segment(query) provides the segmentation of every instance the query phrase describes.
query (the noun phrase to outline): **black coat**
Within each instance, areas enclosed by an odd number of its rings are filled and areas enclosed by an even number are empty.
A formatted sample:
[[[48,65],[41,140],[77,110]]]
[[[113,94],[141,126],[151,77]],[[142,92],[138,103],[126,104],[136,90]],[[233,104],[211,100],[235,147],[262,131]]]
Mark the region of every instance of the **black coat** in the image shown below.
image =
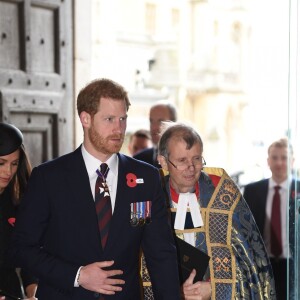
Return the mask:
[[[0,290],[16,296],[22,298],[23,298],[21,283],[18,275],[12,263],[9,259],[8,252],[10,240],[13,232],[16,215],[17,207],[12,203],[10,189],[8,186],[0,196]],[[22,271],[20,273],[24,286],[26,286],[29,284],[38,282],[35,278],[26,272]]]
[[[160,164],[158,163],[157,159],[154,159],[154,148],[152,147],[153,148],[149,148],[142,150],[133,156],[136,159],[143,161],[152,165],[158,168],[161,168]]]
[[[269,179],[264,179],[259,181],[251,183],[245,186],[244,189],[243,195],[251,210],[258,227],[262,235],[264,231],[266,214],[266,204],[268,191]],[[295,191],[297,191],[299,195],[300,189],[300,182],[298,181],[292,180],[290,191],[289,208],[290,206],[290,226],[294,225],[294,205],[297,195],[295,195]]]

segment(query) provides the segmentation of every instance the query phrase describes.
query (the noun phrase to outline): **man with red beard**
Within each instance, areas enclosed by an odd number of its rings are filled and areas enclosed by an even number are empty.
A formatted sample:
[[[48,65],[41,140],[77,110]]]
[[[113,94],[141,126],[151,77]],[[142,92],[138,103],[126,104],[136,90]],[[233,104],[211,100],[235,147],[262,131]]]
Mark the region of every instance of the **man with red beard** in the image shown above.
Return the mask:
[[[21,205],[12,244],[12,256],[17,266],[25,267],[39,278],[37,297],[43,300],[54,300],[142,299],[139,269],[139,255],[142,248],[152,281],[155,299],[180,299],[180,292],[177,265],[176,250],[168,221],[166,207],[158,171],[155,167],[118,153],[123,143],[126,128],[127,114],[130,104],[127,93],[122,86],[108,79],[100,79],[92,82],[80,91],[77,100],[77,110],[83,128],[84,138],[82,145],[73,152],[34,168],[29,183],[27,191]]]

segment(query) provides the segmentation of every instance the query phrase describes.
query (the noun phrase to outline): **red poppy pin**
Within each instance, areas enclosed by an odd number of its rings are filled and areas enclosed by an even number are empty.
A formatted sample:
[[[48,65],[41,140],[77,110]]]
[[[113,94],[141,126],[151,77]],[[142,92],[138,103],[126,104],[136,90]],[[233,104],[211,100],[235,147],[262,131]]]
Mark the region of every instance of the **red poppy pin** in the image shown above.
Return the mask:
[[[129,173],[126,175],[127,185],[132,188],[137,186],[137,184],[141,184],[145,182],[144,181],[143,178],[137,178],[137,176],[136,175],[132,173]]]
[[[12,217],[8,219],[8,223],[12,226],[14,226],[16,219],[17,218]]]

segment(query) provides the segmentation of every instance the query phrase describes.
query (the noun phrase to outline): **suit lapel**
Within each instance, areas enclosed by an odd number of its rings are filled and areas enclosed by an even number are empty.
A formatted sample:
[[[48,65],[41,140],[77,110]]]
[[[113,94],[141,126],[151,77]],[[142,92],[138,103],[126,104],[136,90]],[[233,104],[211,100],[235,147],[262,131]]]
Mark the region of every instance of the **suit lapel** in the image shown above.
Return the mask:
[[[85,165],[82,155],[81,150],[81,146],[73,152],[73,154],[68,162],[66,170],[66,181],[68,185],[69,190],[78,198],[83,199],[89,199],[87,202],[93,204],[94,200],[93,201],[93,196],[90,188],[90,184],[87,171]]]
[[[264,232],[265,221],[266,219],[266,210],[267,196],[268,192],[269,180],[267,179],[262,182],[261,190],[259,193],[259,195],[261,195],[260,199],[259,199],[257,207],[260,212],[261,212],[262,222],[262,227],[260,228],[262,236]]]
[[[97,218],[94,199],[91,191],[89,178],[81,151],[81,147],[79,147],[70,156],[66,166],[66,189],[68,189],[72,195],[72,207],[69,209],[76,209],[80,210],[82,215],[86,216],[85,222],[88,223],[90,237],[96,237],[97,241],[94,245],[96,245],[96,251],[102,251],[101,244],[101,240],[98,227],[98,223]]]

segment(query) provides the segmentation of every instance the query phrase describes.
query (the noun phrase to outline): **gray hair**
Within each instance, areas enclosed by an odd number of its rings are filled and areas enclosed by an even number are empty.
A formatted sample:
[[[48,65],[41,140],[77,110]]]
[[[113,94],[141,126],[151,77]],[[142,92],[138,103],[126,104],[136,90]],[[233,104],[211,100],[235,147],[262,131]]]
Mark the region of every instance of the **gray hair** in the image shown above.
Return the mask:
[[[182,140],[186,142],[187,146],[186,150],[187,149],[192,149],[193,145],[199,143],[201,147],[202,152],[203,150],[203,144],[202,140],[200,136],[195,129],[188,125],[182,123],[178,123],[164,122],[164,127],[158,146],[158,154],[168,158],[169,154],[168,144],[171,138],[174,138],[178,140]]]

